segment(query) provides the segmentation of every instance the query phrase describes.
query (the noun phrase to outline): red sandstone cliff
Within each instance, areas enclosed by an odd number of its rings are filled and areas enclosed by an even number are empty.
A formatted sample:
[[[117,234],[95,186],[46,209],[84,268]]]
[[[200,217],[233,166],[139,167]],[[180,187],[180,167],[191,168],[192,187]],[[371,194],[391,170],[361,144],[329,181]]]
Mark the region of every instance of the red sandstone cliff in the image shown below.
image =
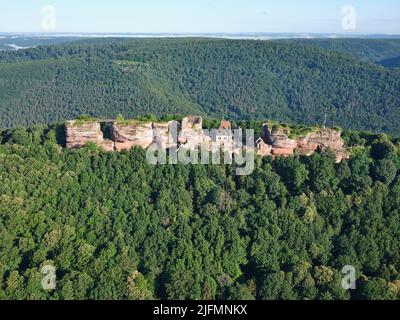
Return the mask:
[[[349,155],[344,147],[344,142],[341,137],[341,132],[334,129],[322,128],[303,136],[293,139],[289,138],[290,128],[279,127],[271,128],[266,124],[265,124],[262,131],[262,138],[257,143],[258,152],[260,155],[285,156],[296,154],[311,156],[317,149],[334,151],[336,155],[336,161],[340,162],[344,159],[348,159]]]
[[[133,121],[129,122],[123,122],[113,123],[111,127],[111,138],[115,143],[115,150],[117,151],[128,150],[136,146],[139,146],[145,149],[151,145],[153,141],[153,130],[152,123],[144,123]]]
[[[110,140],[105,140],[102,133],[100,123],[93,121],[69,121],[65,124],[66,138],[66,144],[67,148],[80,148],[84,146],[87,142],[93,142],[107,151],[114,151],[114,142]]]

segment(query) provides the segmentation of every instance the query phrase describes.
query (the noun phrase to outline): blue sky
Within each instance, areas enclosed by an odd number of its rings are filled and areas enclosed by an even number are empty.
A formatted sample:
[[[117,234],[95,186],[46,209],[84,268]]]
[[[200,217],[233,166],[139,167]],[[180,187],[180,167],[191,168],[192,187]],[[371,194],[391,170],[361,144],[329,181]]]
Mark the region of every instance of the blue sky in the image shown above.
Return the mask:
[[[400,0],[308,0],[301,1],[289,0],[151,0],[114,0],[110,1],[94,0],[0,0],[0,32],[46,32],[42,28],[43,15],[41,11],[44,6],[51,5],[56,9],[56,28],[50,31],[57,32],[136,32],[140,33],[169,32],[256,32],[341,33],[346,32],[341,28],[342,15],[341,10],[344,5],[352,5],[356,8],[357,25],[355,32],[362,33],[400,33]]]

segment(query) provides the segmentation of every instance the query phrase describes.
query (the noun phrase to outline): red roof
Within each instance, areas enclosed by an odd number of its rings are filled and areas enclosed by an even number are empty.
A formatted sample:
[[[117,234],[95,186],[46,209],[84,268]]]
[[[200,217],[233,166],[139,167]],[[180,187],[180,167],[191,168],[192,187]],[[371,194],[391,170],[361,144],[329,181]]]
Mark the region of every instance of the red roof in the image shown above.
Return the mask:
[[[220,125],[219,130],[231,130],[231,123],[229,121],[223,120],[222,120]]]

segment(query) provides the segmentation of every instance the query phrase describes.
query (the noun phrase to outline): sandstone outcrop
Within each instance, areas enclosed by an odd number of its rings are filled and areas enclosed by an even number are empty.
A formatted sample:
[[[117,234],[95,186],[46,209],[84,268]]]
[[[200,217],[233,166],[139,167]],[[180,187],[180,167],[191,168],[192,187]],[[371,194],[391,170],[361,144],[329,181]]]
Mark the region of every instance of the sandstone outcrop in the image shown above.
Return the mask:
[[[195,149],[201,146],[207,146],[214,151],[215,147],[234,152],[241,149],[241,143],[236,146],[236,142],[232,139],[232,132],[224,129],[231,126],[228,121],[222,121],[221,126],[214,136],[202,128],[203,118],[196,116],[185,117],[181,122],[174,121],[166,122],[149,123],[138,121],[116,121],[110,126],[111,140],[104,139],[100,123],[96,121],[68,121],[65,126],[67,148],[81,148],[90,141],[107,151],[116,151],[129,150],[136,146],[146,149],[153,144],[165,149],[174,148]],[[285,126],[271,126],[264,124],[262,131],[261,138],[256,141],[256,152],[261,156],[288,156],[296,154],[309,156],[319,149],[323,151],[331,150],[335,153],[337,163],[350,157],[344,146],[344,142],[341,136],[341,132],[335,129],[321,128],[294,138],[290,136],[290,128]]]
[[[341,132],[335,130],[333,129],[323,128],[315,132],[310,134],[305,137],[298,140],[297,147],[298,151],[304,153],[308,155],[312,154],[316,149],[320,148],[324,150],[328,149],[337,150],[344,150],[344,142],[341,137]]]
[[[117,151],[128,150],[136,146],[139,146],[145,149],[149,147],[153,142],[153,128],[152,123],[144,123],[136,121],[132,121],[130,122],[116,122],[111,125],[111,138],[115,143],[115,150]]]
[[[65,124],[66,138],[66,144],[67,148],[79,148],[83,147],[86,143],[91,142],[98,144],[102,144],[104,140],[103,137],[103,132],[102,134],[100,123],[93,121],[69,121]]]
[[[100,147],[104,149],[104,150],[108,152],[112,152],[115,151],[115,142],[111,140],[104,139],[102,142],[95,143]]]
[[[294,149],[297,145],[297,141],[293,139],[289,139],[288,134],[289,136],[289,129],[285,128],[279,128],[281,127],[275,128],[269,128],[269,126],[264,124],[262,132],[262,137],[267,144],[271,145],[274,149],[285,148],[292,148]]]
[[[266,143],[265,142],[262,138],[259,138],[256,142],[257,154],[261,156],[265,156],[272,155],[272,146]]]
[[[147,123],[131,121],[130,122],[120,123],[114,123],[111,127],[111,137],[115,142],[115,148],[117,151],[128,150],[138,145],[146,150],[151,144],[155,143],[162,148],[166,148],[166,149],[177,146],[177,136],[178,124],[176,121],[152,123]]]
[[[69,121],[66,125],[67,148],[81,148],[88,142],[93,142],[107,151],[118,151],[129,150],[136,146],[146,149],[154,143],[163,148],[168,149],[174,147],[183,147],[196,148],[208,138],[204,133],[202,126],[202,117],[191,116],[183,119],[182,124],[176,121],[164,122],[144,122],[132,120],[130,121],[117,121],[112,123],[110,128],[111,140],[103,139],[103,134],[101,130],[100,123],[96,121]]]
[[[336,161],[340,162],[344,159],[348,159],[349,155],[344,146],[344,142],[341,136],[341,132],[334,129],[326,128],[322,128],[310,133],[295,139],[289,138],[290,129],[286,127],[275,127],[271,128],[266,124],[265,124],[262,131],[262,137],[257,143],[258,154],[262,155],[283,156],[289,156],[295,154],[297,154],[309,156],[319,149],[323,151],[331,150],[335,152],[336,156]]]

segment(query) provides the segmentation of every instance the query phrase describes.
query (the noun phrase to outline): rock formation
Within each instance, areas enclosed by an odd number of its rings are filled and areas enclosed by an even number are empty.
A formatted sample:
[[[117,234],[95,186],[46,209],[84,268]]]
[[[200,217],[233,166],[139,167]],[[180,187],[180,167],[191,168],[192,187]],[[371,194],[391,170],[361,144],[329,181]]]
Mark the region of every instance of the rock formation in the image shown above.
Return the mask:
[[[104,139],[103,141],[95,143],[103,149],[108,152],[112,152],[115,151],[115,142],[111,140]]]
[[[100,123],[95,121],[70,121],[66,123],[67,148],[81,148],[88,142],[93,142],[107,151],[116,151],[129,150],[135,146],[139,146],[145,149],[154,143],[161,147],[166,149],[180,146],[182,147],[195,148],[205,141],[207,141],[207,137],[202,128],[202,117],[191,116],[183,119],[182,123],[175,121],[166,122],[148,123],[134,120],[128,121],[119,121],[113,122],[110,128],[111,136],[111,140],[103,139],[103,134],[100,127]]]
[[[289,129],[287,128],[277,127],[269,128],[269,126],[264,124],[262,132],[262,137],[266,143],[270,145],[274,148],[276,149],[283,148],[295,148],[297,144],[296,140],[291,139],[290,140],[288,136],[289,134]]]
[[[128,121],[117,121],[111,124],[111,140],[104,139],[99,121],[68,121],[65,126],[66,130],[66,141],[67,148],[80,148],[89,142],[93,142],[107,151],[116,151],[129,150],[137,145],[145,149],[154,143],[164,149],[175,148],[194,149],[207,144],[211,150],[216,147],[235,151],[236,145],[231,132],[214,137],[202,128],[203,121],[201,117],[195,116],[190,116],[183,119],[180,123],[176,121],[149,123],[134,120]],[[261,138],[256,141],[256,152],[261,156],[288,156],[296,154],[309,156],[319,149],[323,151],[330,150],[335,151],[337,163],[350,156],[344,146],[344,142],[341,137],[341,132],[333,129],[321,128],[297,138],[290,138],[290,128],[281,126],[271,127],[265,123],[262,130]],[[217,132],[222,132],[221,128],[230,127],[229,121],[223,121],[220,128]]]
[[[152,123],[145,123],[137,121],[129,121],[125,122],[116,122],[112,124],[111,129],[111,138],[115,143],[115,150],[117,151],[128,150],[136,146],[139,146],[145,149],[149,147],[153,142],[153,128]]]
[[[231,122],[226,120],[222,120],[219,127],[219,130],[231,130],[232,128]]]
[[[257,142],[258,154],[265,156],[265,155],[280,156],[289,156],[295,154],[310,156],[317,150],[320,149],[323,151],[330,150],[334,151],[336,155],[336,161],[340,162],[344,159],[348,159],[349,155],[344,146],[344,142],[341,137],[341,132],[334,129],[324,128],[319,129],[314,132],[308,134],[294,139],[289,138],[290,129],[283,127],[275,127],[271,128],[266,124],[265,124],[262,131],[262,137]]]
[[[256,142],[256,146],[258,155],[263,156],[273,155],[272,154],[272,146],[266,143],[265,142],[262,138],[259,138]]]
[[[340,150],[344,149],[344,142],[341,138],[341,132],[335,130],[333,129],[323,128],[315,132],[310,134],[305,137],[298,140],[297,147],[298,151],[304,153],[308,155],[312,154],[315,150],[319,148],[324,149]]]
[[[103,134],[101,130],[100,123],[93,121],[69,121],[65,124],[66,136],[66,144],[67,148],[80,148],[84,146],[88,142],[92,142],[98,144],[102,144],[104,140],[103,138]]]

